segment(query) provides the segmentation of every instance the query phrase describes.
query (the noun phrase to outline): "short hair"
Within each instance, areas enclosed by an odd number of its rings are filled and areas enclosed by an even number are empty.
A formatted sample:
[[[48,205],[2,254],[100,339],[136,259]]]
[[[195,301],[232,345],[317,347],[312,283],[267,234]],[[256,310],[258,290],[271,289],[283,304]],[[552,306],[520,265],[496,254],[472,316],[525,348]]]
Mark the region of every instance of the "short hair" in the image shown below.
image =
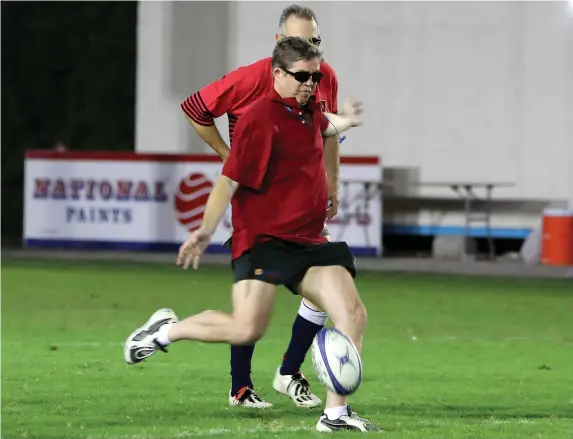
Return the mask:
[[[281,32],[285,32],[286,22],[291,16],[295,16],[296,18],[310,20],[308,21],[314,20],[318,25],[318,21],[314,12],[311,8],[305,6],[301,6],[297,4],[293,4],[283,9],[279,21],[279,28]]]
[[[304,38],[298,37],[283,37],[277,41],[272,56],[272,67],[275,68],[289,69],[291,65],[300,60],[309,61],[315,58],[322,59],[322,51],[316,46]]]

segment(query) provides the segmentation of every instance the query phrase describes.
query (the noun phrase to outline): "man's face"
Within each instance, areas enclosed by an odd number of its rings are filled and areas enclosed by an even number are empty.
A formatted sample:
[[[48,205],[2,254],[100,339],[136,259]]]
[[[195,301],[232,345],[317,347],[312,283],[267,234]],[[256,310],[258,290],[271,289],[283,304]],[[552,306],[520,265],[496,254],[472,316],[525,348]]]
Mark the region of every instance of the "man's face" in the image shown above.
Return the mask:
[[[310,74],[320,72],[320,62],[318,57],[308,61],[300,60],[291,65],[288,71],[279,68],[274,69],[275,82],[279,92],[284,98],[292,97],[296,98],[297,102],[302,105],[306,103],[310,97],[314,94],[317,84],[311,77],[302,83],[293,76],[298,72],[304,72]]]
[[[300,19],[295,16],[292,16],[287,19],[285,26],[285,35],[276,34],[276,39],[278,40],[282,37],[287,36],[296,37],[300,37],[308,40],[318,45],[320,44],[320,40],[319,36],[317,23],[314,20]]]

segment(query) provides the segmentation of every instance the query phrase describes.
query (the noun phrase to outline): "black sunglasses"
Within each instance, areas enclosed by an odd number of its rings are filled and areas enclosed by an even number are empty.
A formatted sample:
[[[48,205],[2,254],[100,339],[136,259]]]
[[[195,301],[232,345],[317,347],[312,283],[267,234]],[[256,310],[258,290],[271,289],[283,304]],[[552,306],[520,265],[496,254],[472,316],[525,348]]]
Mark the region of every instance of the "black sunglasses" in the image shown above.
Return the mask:
[[[305,83],[310,79],[312,79],[312,82],[316,84],[320,83],[320,82],[323,77],[323,72],[313,72],[313,73],[306,71],[302,71],[292,72],[286,69],[283,69],[286,73],[293,77],[297,81],[301,83]]]

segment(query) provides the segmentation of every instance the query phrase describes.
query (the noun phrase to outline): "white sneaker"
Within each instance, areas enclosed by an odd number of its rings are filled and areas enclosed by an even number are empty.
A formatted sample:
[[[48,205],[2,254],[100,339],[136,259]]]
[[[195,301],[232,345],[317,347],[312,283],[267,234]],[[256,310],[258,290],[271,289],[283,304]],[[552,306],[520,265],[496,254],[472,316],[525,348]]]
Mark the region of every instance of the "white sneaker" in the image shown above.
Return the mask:
[[[290,397],[296,406],[302,408],[314,408],[322,405],[322,400],[311,392],[309,383],[302,373],[298,373],[293,375],[280,375],[280,366],[276,372],[273,382],[273,387],[277,392]]]
[[[317,431],[322,432],[345,431],[374,432],[380,432],[381,430],[375,425],[369,421],[360,417],[349,407],[347,407],[348,413],[334,420],[330,420],[323,412],[316,426]]]
[[[124,358],[127,364],[133,365],[146,359],[152,355],[158,350],[167,351],[165,347],[159,344],[156,340],[158,330],[163,326],[167,324],[172,324],[178,322],[178,317],[171,309],[163,308],[155,312],[144,325],[132,332],[126,341],[124,347]]]
[[[229,406],[240,406],[248,408],[263,409],[268,408],[273,406],[273,404],[269,402],[264,400],[252,389],[246,386],[245,386],[234,396],[231,395],[231,391],[229,391]]]

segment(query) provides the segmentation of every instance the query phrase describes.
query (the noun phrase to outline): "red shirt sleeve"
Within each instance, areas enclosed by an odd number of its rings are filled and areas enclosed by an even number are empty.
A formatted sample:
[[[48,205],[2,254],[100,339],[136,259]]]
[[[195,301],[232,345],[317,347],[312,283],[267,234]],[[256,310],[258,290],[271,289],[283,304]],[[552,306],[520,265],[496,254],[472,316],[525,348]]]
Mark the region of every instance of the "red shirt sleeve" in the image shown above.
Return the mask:
[[[317,111],[317,115],[319,122],[320,132],[323,133],[326,131],[329,126],[330,123],[328,119],[325,114],[321,111]]]
[[[231,112],[234,107],[250,92],[255,88],[258,77],[252,70],[255,63],[248,66],[241,67],[204,87],[197,92],[190,96],[181,103],[181,107],[184,113],[192,120],[198,124],[206,126],[213,125],[214,119]]]
[[[189,118],[200,125],[210,126],[214,123],[213,119],[227,113],[231,114],[236,109],[261,92],[265,93],[271,80],[271,58],[265,58],[251,64],[239,68],[224,76],[217,81],[213,82],[190,96],[181,103],[181,109]]]
[[[326,77],[322,81],[329,81],[324,84],[325,95],[324,98],[326,99],[328,111],[334,113],[338,113],[338,81],[336,73],[330,64],[324,61],[321,65],[321,69]]]
[[[332,68],[331,85],[331,104],[332,112],[334,113],[338,113],[338,81],[337,76],[334,70]]]
[[[246,113],[239,119],[236,126],[230,154],[222,170],[222,174],[243,186],[257,190],[261,188],[266,174],[268,164],[271,154],[273,138],[275,131],[275,125],[270,118],[268,109],[265,105],[261,112],[261,106],[257,106]]]

